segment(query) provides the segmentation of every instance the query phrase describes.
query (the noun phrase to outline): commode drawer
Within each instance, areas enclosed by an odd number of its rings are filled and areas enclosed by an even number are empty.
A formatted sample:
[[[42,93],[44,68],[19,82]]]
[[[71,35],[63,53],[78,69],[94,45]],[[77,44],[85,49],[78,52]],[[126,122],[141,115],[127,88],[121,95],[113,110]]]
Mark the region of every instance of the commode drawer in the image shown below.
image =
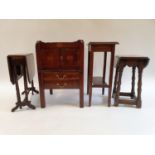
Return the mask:
[[[42,75],[44,83],[45,82],[57,81],[61,81],[72,80],[70,81],[75,80],[79,80],[80,78],[80,73],[76,72],[43,72]]]

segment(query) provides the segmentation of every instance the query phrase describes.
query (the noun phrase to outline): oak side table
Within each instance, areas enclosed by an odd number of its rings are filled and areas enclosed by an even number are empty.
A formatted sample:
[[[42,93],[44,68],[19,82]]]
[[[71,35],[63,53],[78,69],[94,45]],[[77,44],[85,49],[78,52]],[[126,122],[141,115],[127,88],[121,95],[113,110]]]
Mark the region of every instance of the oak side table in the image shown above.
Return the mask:
[[[87,94],[89,94],[89,106],[91,106],[92,94],[92,88],[102,88],[102,93],[104,96],[104,89],[107,88],[109,89],[108,94],[108,106],[111,106],[111,97],[112,87],[113,71],[114,65],[115,49],[115,45],[120,43],[116,42],[89,42],[88,47],[88,71],[87,88]],[[94,54],[96,52],[104,52],[104,56],[103,71],[103,77],[95,77],[93,76],[93,72]],[[107,53],[110,53],[111,55],[110,61],[109,80],[107,84],[105,80],[106,76],[106,72],[107,58]]]

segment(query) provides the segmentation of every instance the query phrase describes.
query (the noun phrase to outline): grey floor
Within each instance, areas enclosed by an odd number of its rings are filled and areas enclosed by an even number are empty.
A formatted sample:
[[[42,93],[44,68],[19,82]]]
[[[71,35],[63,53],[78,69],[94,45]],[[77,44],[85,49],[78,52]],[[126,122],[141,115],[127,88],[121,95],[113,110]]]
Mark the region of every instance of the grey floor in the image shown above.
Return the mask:
[[[85,107],[81,109],[79,106],[79,99],[78,90],[55,90],[53,95],[51,96],[47,90],[46,93],[46,108],[41,110],[40,106],[39,95],[35,95],[31,98],[33,104],[37,107],[36,110],[31,110],[26,107],[13,113],[9,112],[16,102],[15,89],[10,83],[1,82],[0,87],[0,134],[155,134],[155,99],[154,90],[155,82],[149,78],[143,85],[142,98],[143,102],[142,105],[142,109],[138,109],[132,106],[127,106],[111,107],[107,107],[107,96],[101,96],[101,90],[95,89],[93,91],[92,107],[88,107],[88,97],[85,93],[84,101],[85,99]]]

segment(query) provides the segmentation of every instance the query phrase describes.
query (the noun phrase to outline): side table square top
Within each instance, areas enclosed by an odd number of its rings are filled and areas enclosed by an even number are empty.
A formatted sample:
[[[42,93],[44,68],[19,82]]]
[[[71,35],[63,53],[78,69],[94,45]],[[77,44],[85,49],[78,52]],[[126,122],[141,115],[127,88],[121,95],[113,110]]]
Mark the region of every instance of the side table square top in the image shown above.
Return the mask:
[[[116,44],[120,44],[117,42],[89,42],[88,47],[89,52],[99,52],[108,51],[112,51],[112,47],[116,45]]]

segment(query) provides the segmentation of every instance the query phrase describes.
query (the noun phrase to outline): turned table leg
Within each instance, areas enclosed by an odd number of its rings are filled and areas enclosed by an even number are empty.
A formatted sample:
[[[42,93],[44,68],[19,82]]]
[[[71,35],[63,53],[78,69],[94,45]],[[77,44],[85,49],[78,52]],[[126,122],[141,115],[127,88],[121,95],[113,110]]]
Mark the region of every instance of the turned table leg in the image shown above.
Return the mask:
[[[132,67],[132,82],[131,95],[131,99],[134,99],[135,97],[135,73],[136,67],[134,67],[136,66]]]
[[[115,48],[114,46],[113,49],[111,53],[110,67],[109,81],[109,85],[108,98],[108,105],[110,108],[111,104],[111,98],[112,86],[113,74],[114,62]]]
[[[136,104],[137,108],[141,108],[141,99],[142,85],[142,76],[143,68],[139,66],[138,69],[138,84],[137,95],[137,99]]]
[[[118,72],[118,81],[116,81],[117,85],[116,83],[117,87],[116,88],[116,92],[115,99],[114,106],[118,106],[119,102],[119,97],[121,86],[122,75],[124,67],[122,66],[123,67],[119,67]]]
[[[22,104],[21,100],[19,87],[17,77],[16,67],[14,65],[13,72],[14,70],[15,80],[16,93],[17,99],[16,106],[14,108],[13,107],[11,111],[14,112],[16,110],[20,107],[21,108],[20,104],[21,105]]]
[[[39,94],[39,91],[35,89],[37,88],[34,87],[34,83],[32,79],[31,86],[30,90],[32,90],[32,94],[33,96],[34,92],[37,94]]]
[[[114,98],[115,94],[116,94],[116,90],[118,78],[118,67],[116,67],[115,75],[114,84],[113,93],[112,97]]]

